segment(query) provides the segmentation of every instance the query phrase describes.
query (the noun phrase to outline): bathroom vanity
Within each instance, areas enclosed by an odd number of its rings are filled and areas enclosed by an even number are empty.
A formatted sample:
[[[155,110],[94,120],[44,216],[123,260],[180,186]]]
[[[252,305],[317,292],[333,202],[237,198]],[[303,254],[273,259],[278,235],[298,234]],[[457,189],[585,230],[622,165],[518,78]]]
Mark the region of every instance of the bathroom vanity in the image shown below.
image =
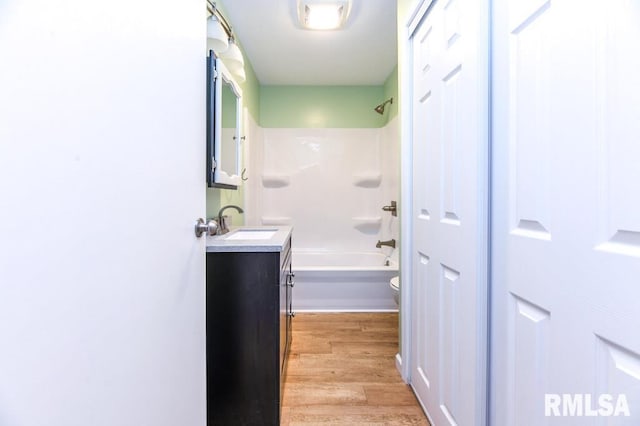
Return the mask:
[[[279,425],[288,353],[291,342],[291,320],[294,314],[291,309],[292,288],[294,284],[291,268],[291,227],[254,227],[235,230],[223,235],[207,237],[206,280],[207,409],[208,425]]]

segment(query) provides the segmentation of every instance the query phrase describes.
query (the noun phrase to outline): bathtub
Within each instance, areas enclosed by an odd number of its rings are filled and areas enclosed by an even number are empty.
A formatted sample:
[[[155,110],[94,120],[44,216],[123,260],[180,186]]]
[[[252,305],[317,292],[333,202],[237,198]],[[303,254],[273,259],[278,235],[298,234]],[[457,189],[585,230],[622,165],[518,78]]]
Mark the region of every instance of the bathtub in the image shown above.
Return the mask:
[[[389,284],[390,279],[398,274],[398,265],[380,252],[314,252],[294,250],[292,254],[292,265],[295,276],[295,286],[293,290],[293,311],[345,311],[349,312],[368,311],[396,311],[397,307],[394,301],[394,293]]]

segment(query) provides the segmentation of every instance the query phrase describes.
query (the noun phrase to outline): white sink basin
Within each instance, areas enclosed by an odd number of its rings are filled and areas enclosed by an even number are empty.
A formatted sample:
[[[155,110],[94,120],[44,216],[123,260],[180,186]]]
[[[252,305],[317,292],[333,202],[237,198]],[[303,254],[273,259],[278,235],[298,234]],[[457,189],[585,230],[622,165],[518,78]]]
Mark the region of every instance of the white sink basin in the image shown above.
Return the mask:
[[[272,238],[276,233],[278,229],[241,229],[230,234],[226,238],[226,240],[264,240]]]

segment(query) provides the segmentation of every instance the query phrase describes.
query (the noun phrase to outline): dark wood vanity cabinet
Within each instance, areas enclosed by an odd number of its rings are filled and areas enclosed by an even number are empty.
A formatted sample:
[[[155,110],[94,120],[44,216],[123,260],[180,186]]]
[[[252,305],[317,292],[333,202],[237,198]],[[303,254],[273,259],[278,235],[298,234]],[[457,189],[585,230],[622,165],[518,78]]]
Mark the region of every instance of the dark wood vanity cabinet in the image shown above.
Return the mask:
[[[207,279],[206,299],[207,395],[208,425],[279,425],[288,351],[291,343],[291,302],[293,279],[289,238],[281,251],[261,252],[208,252],[206,261]]]

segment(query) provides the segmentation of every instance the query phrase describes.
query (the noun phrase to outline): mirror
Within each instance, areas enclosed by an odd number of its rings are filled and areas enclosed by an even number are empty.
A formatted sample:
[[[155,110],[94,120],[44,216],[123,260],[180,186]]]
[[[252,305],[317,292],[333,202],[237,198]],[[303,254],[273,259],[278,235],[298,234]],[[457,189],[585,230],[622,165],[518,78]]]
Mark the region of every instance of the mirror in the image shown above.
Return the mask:
[[[242,123],[242,91],[220,59],[216,57],[211,50],[208,59],[207,76],[208,87],[207,94],[207,181],[209,186],[230,189],[236,189],[241,183],[241,151],[240,147]]]

